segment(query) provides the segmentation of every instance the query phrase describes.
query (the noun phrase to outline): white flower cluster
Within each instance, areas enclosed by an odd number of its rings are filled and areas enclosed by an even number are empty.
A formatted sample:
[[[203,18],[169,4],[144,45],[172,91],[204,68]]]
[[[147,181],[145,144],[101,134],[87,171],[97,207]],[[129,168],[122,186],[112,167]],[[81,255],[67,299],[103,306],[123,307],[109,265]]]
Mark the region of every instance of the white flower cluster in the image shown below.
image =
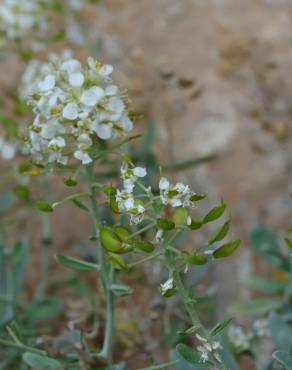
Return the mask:
[[[16,144],[14,141],[10,141],[5,139],[2,137],[0,137],[0,157],[5,160],[9,160],[13,159],[16,154],[17,148],[16,149]]]
[[[201,343],[202,344],[197,346],[197,350],[201,353],[201,361],[203,362],[207,362],[205,361],[209,360],[210,354],[212,354],[218,362],[222,362],[220,355],[217,352],[217,350],[222,348],[222,347],[219,341],[208,342],[206,338],[204,338],[198,334],[196,334],[197,339],[201,342]]]
[[[111,65],[102,65],[91,57],[88,58],[88,66],[83,69],[80,62],[65,53],[60,57],[54,56],[50,58],[50,62],[42,65],[33,61],[23,77],[24,86],[21,90],[21,94],[31,105],[36,116],[28,131],[27,143],[30,153],[39,161],[58,162],[65,165],[72,154],[84,164],[92,163],[92,149],[94,140],[98,138],[105,140],[122,135],[132,130],[133,124],[130,119],[119,87],[113,84],[110,76],[113,70]]]
[[[133,224],[137,224],[141,223],[144,218],[145,210],[143,203],[139,200],[135,198],[134,193],[135,184],[138,178],[142,178],[146,176],[146,169],[141,167],[136,167],[130,168],[126,162],[123,162],[121,169],[121,177],[123,180],[123,189],[121,190],[118,189],[116,193],[116,201],[118,205],[119,211],[130,214],[130,222]]]
[[[233,344],[237,351],[241,352],[245,351],[249,349],[251,344],[250,342],[252,338],[252,333],[245,332],[242,327],[232,324],[228,327],[227,334],[229,339],[232,344]]]
[[[190,207],[194,206],[194,201],[193,203],[191,199],[194,194],[190,189],[188,185],[184,185],[183,183],[179,182],[174,185],[170,184],[169,180],[162,176],[159,183],[160,195],[161,200],[164,205],[170,205],[175,208],[178,207]]]
[[[259,337],[267,337],[271,336],[271,334],[268,322],[266,319],[259,319],[255,321],[254,320],[253,327],[254,331],[255,329],[255,334]]]
[[[16,40],[24,38],[33,34],[34,32],[34,38],[36,34],[40,34],[44,35],[47,28],[47,23],[46,19],[42,10],[41,2],[38,0],[1,0],[0,7],[0,34],[6,39],[12,40]]]

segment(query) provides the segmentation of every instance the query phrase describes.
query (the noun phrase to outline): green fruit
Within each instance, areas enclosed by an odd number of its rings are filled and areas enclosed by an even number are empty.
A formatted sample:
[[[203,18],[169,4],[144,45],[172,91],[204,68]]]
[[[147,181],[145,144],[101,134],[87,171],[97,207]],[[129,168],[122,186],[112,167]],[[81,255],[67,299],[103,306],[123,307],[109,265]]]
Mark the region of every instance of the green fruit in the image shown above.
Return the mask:
[[[99,234],[101,244],[104,249],[110,252],[118,253],[123,251],[122,244],[122,243],[118,236],[113,232],[111,228],[105,226],[103,227],[102,227],[100,231],[100,236]]]

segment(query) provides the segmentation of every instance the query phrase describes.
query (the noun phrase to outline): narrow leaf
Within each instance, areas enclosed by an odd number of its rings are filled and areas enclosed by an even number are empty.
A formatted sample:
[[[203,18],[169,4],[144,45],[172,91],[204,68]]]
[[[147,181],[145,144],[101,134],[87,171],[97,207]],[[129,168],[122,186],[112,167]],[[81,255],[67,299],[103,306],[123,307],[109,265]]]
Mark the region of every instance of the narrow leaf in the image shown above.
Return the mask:
[[[36,204],[37,209],[41,211],[41,212],[45,212],[50,213],[48,212],[53,212],[53,209],[51,205],[45,201],[43,200],[37,200],[35,204]]]
[[[230,224],[230,221],[227,221],[220,227],[215,232],[213,236],[209,242],[208,244],[210,245],[216,242],[220,241],[225,238],[225,237],[228,233]]]
[[[71,269],[87,271],[93,271],[93,270],[97,271],[99,270],[99,266],[97,264],[81,260],[73,257],[63,256],[65,255],[56,254],[55,257],[56,261],[61,265]]]
[[[23,361],[29,366],[30,366],[34,369],[49,370],[57,370],[61,369],[61,363],[58,361],[54,359],[49,357],[31,353],[29,352],[25,352],[22,357]]]
[[[214,221],[221,217],[225,211],[226,207],[225,203],[222,201],[221,200],[221,204],[218,206],[214,208],[210,211],[207,214],[204,218],[203,221],[204,224]]]
[[[222,258],[230,256],[239,246],[240,245],[240,241],[239,239],[235,239],[230,242],[223,245],[216,250],[213,254],[214,258]]]

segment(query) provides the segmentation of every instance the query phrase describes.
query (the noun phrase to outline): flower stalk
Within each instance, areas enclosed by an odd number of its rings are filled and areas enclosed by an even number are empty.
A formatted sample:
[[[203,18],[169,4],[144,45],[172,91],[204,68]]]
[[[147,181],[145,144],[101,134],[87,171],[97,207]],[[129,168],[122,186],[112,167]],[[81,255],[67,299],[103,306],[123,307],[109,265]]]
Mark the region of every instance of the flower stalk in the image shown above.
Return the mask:
[[[101,285],[103,290],[106,303],[106,321],[103,345],[99,356],[104,358],[107,362],[107,365],[111,367],[112,363],[112,344],[113,340],[114,320],[114,299],[113,294],[111,290],[111,286],[114,281],[114,270],[112,266],[106,262],[103,250],[99,244],[97,250],[98,261],[100,268]],[[91,204],[91,215],[93,220],[95,231],[96,237],[99,238],[99,233],[101,226],[101,222],[97,203],[95,187],[94,180],[94,162],[93,162],[86,166],[86,172],[88,188]]]

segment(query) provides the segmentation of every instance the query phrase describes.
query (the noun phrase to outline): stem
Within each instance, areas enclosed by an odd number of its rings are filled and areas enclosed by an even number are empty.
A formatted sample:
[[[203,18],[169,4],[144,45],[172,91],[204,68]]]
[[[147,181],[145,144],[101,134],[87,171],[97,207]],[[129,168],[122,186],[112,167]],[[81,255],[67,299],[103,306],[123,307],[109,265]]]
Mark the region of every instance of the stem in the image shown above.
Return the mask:
[[[138,261],[134,262],[130,264],[129,265],[130,268],[140,264],[142,264],[150,260],[155,259],[160,256],[163,255],[163,252],[157,252],[149,256],[145,257],[145,258]]]
[[[152,222],[154,223],[151,223],[140,229],[128,236],[130,237],[127,238],[131,239],[136,236],[142,233],[155,226],[156,224],[156,222]]]
[[[155,370],[164,369],[169,366],[174,365],[180,361],[178,360],[173,360],[175,361],[171,361],[163,364],[157,365],[153,365],[153,366],[141,369],[139,370]]]
[[[47,354],[47,352],[42,350],[37,349],[32,347],[27,346],[23,344],[20,344],[13,342],[8,341],[0,338],[0,344],[5,346],[17,348],[23,351],[29,352],[37,354],[44,356],[48,355]]]
[[[110,370],[112,365],[112,344],[113,340],[114,320],[114,299],[113,294],[110,288],[114,280],[114,270],[112,266],[105,261],[104,256],[103,250],[99,245],[97,251],[97,252],[100,269],[102,287],[103,289],[106,302],[106,322],[103,346],[101,351],[98,355],[105,358]],[[86,171],[88,187],[90,197],[91,205],[91,213],[94,224],[95,232],[97,238],[99,235],[99,231],[101,227],[101,224],[96,197],[94,178],[94,162],[86,166]]]
[[[49,249],[52,242],[51,240],[50,221],[49,215],[45,213],[41,213],[42,223],[42,242],[41,265],[41,271],[40,282],[37,291],[37,297],[43,297],[45,293],[46,288],[48,279],[49,263]]]
[[[167,246],[165,252],[166,264],[170,273],[173,278],[176,285],[178,291],[181,296],[184,305],[186,310],[192,321],[192,325],[198,328],[197,330],[200,335],[207,340],[208,343],[212,344],[212,339],[207,330],[206,330],[199,317],[194,306],[194,300],[190,297],[188,292],[184,285],[183,281],[181,277],[180,273],[176,267],[175,262],[173,251],[171,251]],[[218,365],[221,370],[227,370],[224,364]]]

